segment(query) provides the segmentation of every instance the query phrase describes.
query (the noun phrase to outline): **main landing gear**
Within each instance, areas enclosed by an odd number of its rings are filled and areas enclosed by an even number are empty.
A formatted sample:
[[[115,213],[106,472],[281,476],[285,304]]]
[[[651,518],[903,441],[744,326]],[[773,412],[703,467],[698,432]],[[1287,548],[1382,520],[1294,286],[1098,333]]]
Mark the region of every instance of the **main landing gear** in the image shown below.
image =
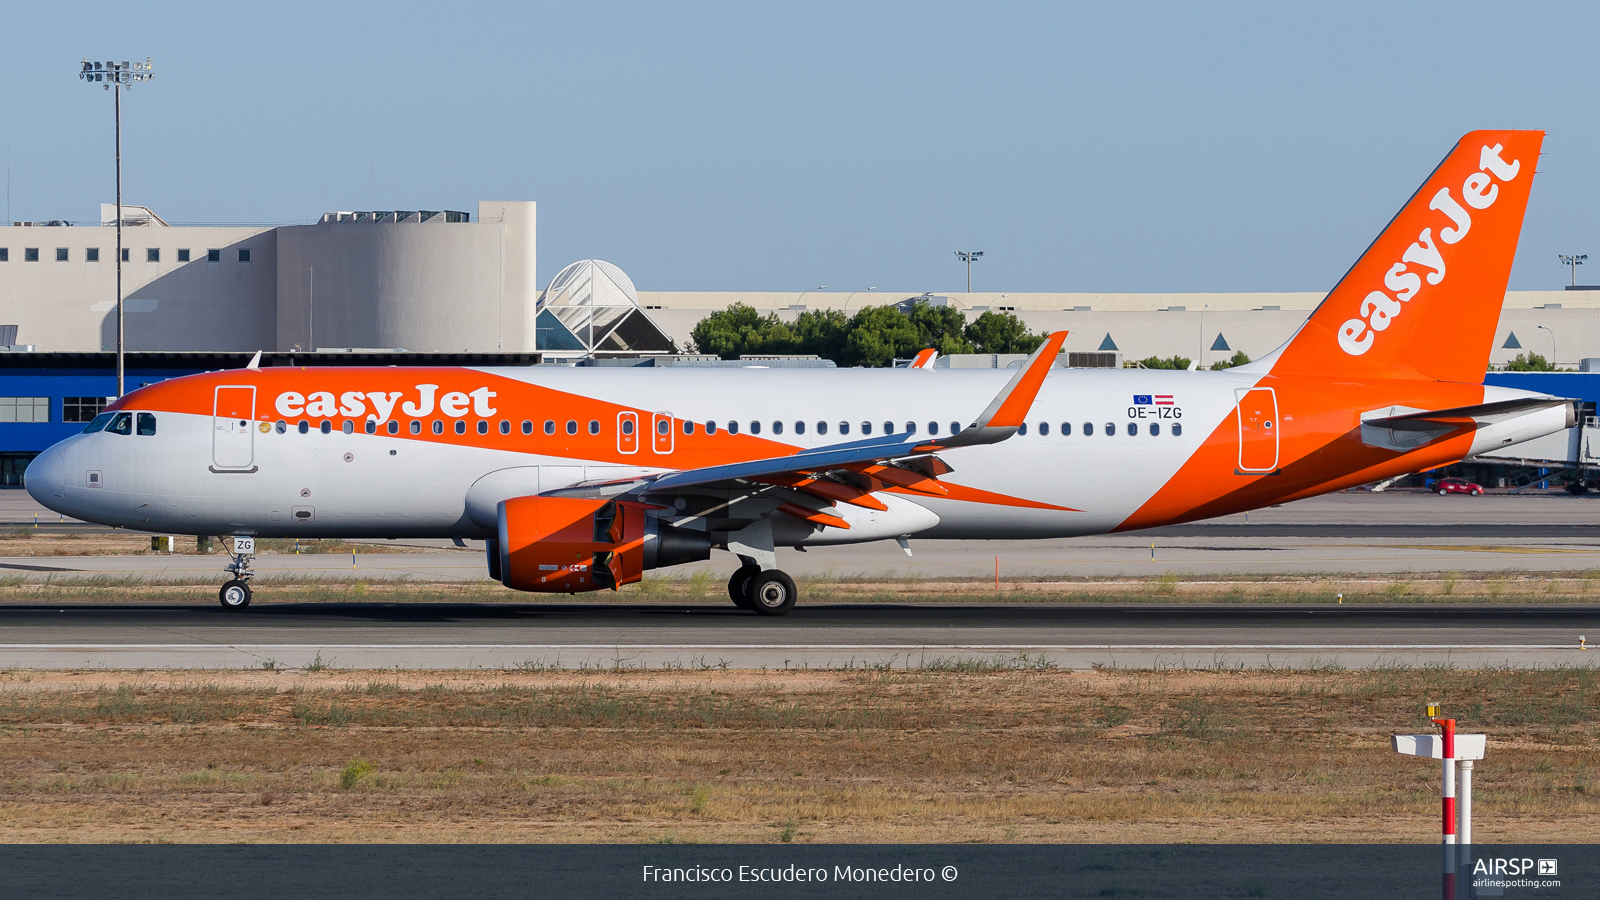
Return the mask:
[[[796,586],[792,578],[782,571],[774,569],[764,571],[757,565],[746,565],[735,571],[728,583],[729,595],[735,605],[742,609],[751,610],[766,616],[784,616],[793,609],[798,595]]]
[[[222,586],[219,592],[219,602],[224,609],[231,611],[243,610],[249,606],[252,594],[249,582],[254,574],[250,567],[250,562],[253,555],[253,538],[235,536],[233,548],[230,552],[231,563],[223,568],[235,576]]]

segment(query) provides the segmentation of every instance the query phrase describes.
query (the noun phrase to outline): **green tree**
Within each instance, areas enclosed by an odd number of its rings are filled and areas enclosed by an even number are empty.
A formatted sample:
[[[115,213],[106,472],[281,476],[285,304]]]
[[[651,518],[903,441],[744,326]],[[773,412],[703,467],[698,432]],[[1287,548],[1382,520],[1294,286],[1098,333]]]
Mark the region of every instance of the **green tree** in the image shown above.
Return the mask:
[[[1530,371],[1541,372],[1556,371],[1555,365],[1540,354],[1532,351],[1525,354],[1519,354],[1512,360],[1507,363],[1506,370],[1511,371],[1526,372]]]
[[[1222,370],[1241,366],[1251,362],[1251,358],[1241,350],[1235,352],[1231,359],[1214,363],[1210,368],[1213,370]]]
[[[775,314],[762,316],[753,308],[745,304],[734,303],[725,310],[713,313],[699,322],[690,334],[699,353],[713,353],[724,359],[737,359],[742,354],[763,351],[769,343],[775,328],[784,327]]]
[[[865,307],[850,319],[842,351],[835,361],[841,366],[856,366],[881,367],[890,365],[894,358],[908,358],[922,348],[917,328],[912,323],[911,319],[891,306]]]
[[[1150,357],[1140,361],[1141,365],[1147,369],[1178,370],[1187,370],[1190,366],[1192,361],[1188,358],[1175,355],[1169,358]]]
[[[842,312],[835,310],[818,310],[801,313],[790,330],[795,340],[795,349],[788,352],[814,354],[822,358],[837,361],[842,358],[850,322]]]
[[[1016,316],[1008,312],[986,311],[964,329],[964,335],[968,343],[979,353],[1031,353],[1044,343],[1045,337],[1041,335],[1033,335]]]
[[[919,349],[933,348],[943,355],[974,352],[972,346],[962,335],[966,325],[964,315],[956,308],[948,306],[937,307],[927,303],[920,303],[913,306],[909,318],[918,333]]]

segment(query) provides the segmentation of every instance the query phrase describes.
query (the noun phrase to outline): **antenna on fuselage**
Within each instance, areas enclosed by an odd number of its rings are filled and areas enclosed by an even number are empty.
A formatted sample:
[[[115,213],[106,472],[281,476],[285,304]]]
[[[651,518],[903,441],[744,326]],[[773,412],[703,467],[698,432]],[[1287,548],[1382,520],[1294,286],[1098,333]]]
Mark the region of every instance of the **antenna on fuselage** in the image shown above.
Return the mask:
[[[247,364],[246,369],[259,372],[262,355],[262,351],[258,350]]]

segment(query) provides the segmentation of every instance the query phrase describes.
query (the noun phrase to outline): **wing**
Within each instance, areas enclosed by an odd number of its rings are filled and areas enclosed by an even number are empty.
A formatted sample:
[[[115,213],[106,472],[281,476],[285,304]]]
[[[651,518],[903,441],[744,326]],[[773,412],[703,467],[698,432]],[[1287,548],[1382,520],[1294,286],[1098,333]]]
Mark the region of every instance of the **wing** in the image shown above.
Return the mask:
[[[673,506],[673,498],[692,495],[699,501],[715,500],[723,512],[741,504],[742,518],[760,516],[777,509],[820,526],[849,528],[834,505],[840,503],[882,511],[888,507],[872,493],[890,486],[930,496],[944,496],[949,492],[937,479],[953,469],[936,455],[943,449],[998,443],[1016,434],[1063,345],[1067,332],[1051,333],[974,422],[958,434],[940,439],[910,439],[904,434],[886,435],[803,450],[787,455],[700,468],[622,481],[585,483],[546,493],[551,496],[609,497],[631,492],[658,504]]]

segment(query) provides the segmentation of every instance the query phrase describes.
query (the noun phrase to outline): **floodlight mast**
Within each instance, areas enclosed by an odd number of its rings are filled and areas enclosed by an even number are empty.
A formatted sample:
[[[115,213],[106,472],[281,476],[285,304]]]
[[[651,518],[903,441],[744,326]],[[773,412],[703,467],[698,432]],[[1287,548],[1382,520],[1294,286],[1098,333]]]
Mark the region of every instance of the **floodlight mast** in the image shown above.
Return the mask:
[[[116,366],[116,391],[119,398],[125,393],[124,335],[124,318],[122,280],[122,263],[123,259],[122,232],[123,221],[122,204],[120,121],[121,90],[131,90],[133,83],[148,81],[153,77],[153,62],[148,58],[143,62],[93,62],[86,60],[81,61],[80,79],[93,84],[100,84],[103,89],[113,90],[115,117],[116,199],[116,307],[117,330]]]
[[[967,292],[969,295],[972,291],[972,262],[984,256],[984,251],[963,251],[957,250],[954,254],[967,265]]]
[[[1571,284],[1576,287],[1576,267],[1583,264],[1587,258],[1587,254],[1572,255],[1562,254],[1558,254],[1558,258],[1562,264],[1568,266],[1571,272]]]

